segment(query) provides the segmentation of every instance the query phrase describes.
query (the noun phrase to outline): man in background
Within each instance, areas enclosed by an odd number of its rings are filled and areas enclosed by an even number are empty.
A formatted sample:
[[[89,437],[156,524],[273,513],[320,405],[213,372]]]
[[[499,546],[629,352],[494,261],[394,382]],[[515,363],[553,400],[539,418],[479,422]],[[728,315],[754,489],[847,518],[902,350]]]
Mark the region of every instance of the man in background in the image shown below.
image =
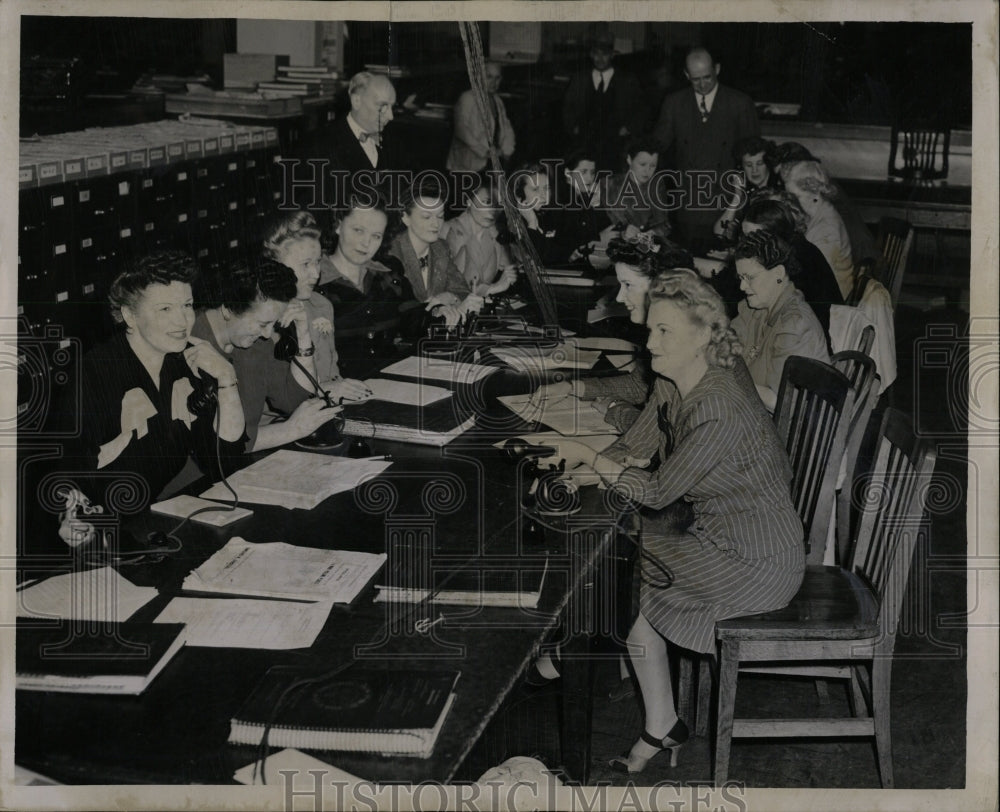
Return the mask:
[[[754,103],[748,95],[719,83],[721,67],[705,48],[697,47],[687,54],[685,76],[691,86],[668,95],[663,104],[654,132],[665,152],[664,167],[680,170],[686,195],[679,210],[672,213],[675,226],[674,237],[688,247],[693,242],[711,238],[712,226],[726,204],[720,181],[723,173],[734,168],[732,149],[741,139],[761,134]]]
[[[496,146],[501,159],[509,159],[513,153],[516,145],[514,132],[506,112],[504,104],[498,93],[502,78],[501,65],[489,61],[485,66],[488,111],[492,117],[492,132],[488,127],[479,108],[474,91],[470,88],[461,94],[454,108],[454,133],[446,163],[447,169],[451,171],[479,171],[485,168],[488,160],[488,145],[491,139]]]
[[[563,127],[571,145],[589,144],[594,147],[598,170],[606,169],[616,173],[624,167],[624,148],[629,138],[642,132],[646,122],[639,83],[633,75],[614,66],[614,38],[608,28],[600,28],[591,36],[589,54],[593,69],[576,75],[569,84],[563,102]]]

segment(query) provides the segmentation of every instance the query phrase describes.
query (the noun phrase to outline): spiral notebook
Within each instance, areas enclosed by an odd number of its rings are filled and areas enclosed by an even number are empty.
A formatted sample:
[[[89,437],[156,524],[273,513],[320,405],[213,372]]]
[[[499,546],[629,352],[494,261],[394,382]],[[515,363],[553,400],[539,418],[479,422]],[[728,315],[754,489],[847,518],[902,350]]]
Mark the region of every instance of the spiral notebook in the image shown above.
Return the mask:
[[[393,671],[352,666],[335,677],[308,682],[284,694],[290,685],[310,675],[279,668],[269,670],[231,722],[229,742],[235,744],[258,745],[269,722],[268,745],[275,747],[381,753],[385,755],[429,757],[455,697],[454,690],[460,671],[399,670]]]

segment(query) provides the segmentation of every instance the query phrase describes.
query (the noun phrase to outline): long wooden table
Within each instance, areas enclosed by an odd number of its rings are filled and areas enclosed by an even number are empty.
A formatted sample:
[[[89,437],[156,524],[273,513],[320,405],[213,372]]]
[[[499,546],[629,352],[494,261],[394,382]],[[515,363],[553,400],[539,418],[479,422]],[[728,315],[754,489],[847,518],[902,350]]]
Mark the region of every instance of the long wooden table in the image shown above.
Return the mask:
[[[605,494],[588,487],[578,514],[553,519],[542,546],[532,545],[522,535],[526,461],[514,462],[492,444],[526,427],[501,412],[494,395],[527,391],[527,377],[503,369],[481,382],[479,391],[455,396],[456,403],[493,403],[481,416],[480,426],[440,449],[371,439],[372,453],[393,455],[393,465],[372,485],[332,497],[311,511],[253,505],[254,515],[222,530],[188,523],[179,533],[184,546],[178,554],[120,569],[135,584],[156,586],[160,594],[134,618],[153,620],[180,590],[183,577],[235,534],[254,542],[284,541],[318,547],[382,552],[404,543],[430,557],[435,568],[457,568],[474,556],[505,562],[548,559],[549,568],[538,610],[373,603],[368,593],[349,610],[334,609],[315,644],[308,650],[278,651],[226,648],[184,648],[142,695],[127,697],[18,692],[15,758],[20,765],[67,783],[232,783],[233,771],[255,759],[255,748],[228,746],[229,721],[270,665],[281,663],[333,666],[351,659],[392,663],[392,667],[438,667],[462,670],[455,701],[431,758],[389,758],[350,753],[321,753],[326,760],[365,779],[396,782],[449,781],[544,644],[559,640],[563,648],[562,765],[572,777],[587,782],[590,756],[590,641],[611,631],[606,627],[622,569],[613,553],[618,540]],[[150,530],[169,530],[177,521],[146,512],[127,526],[136,539],[145,539]],[[447,618],[428,634],[417,633],[415,623],[440,614]]]

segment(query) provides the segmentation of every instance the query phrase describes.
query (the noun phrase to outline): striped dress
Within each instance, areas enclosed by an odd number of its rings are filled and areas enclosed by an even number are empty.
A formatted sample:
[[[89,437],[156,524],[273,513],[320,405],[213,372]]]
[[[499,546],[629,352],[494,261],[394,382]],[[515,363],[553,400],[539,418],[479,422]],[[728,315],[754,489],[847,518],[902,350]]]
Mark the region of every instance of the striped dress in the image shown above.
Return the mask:
[[[625,469],[615,486],[645,507],[642,537],[645,550],[658,558],[673,573],[673,583],[664,589],[660,571],[643,559],[639,609],[654,628],[677,645],[702,653],[714,651],[714,623],[720,619],[772,610],[785,606],[797,591],[804,573],[803,528],[789,496],[790,467],[773,425],[762,405],[733,371],[712,366],[683,401],[672,382],[658,378],[649,402],[632,428],[604,454],[617,461],[651,459],[658,450],[662,464],[653,472],[634,467]],[[676,527],[676,510],[665,509],[681,500],[690,503],[694,520],[684,529]]]

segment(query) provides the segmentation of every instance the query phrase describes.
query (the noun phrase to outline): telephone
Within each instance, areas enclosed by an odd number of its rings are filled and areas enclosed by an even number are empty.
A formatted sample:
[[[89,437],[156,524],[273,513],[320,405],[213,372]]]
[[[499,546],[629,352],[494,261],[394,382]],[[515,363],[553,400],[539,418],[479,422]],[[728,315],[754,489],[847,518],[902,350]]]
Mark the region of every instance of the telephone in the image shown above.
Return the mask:
[[[208,416],[214,413],[217,400],[218,381],[204,370],[200,371],[187,400],[187,407],[189,412],[197,416]]]
[[[298,342],[296,328],[293,322],[286,325],[282,325],[276,321],[274,330],[279,339],[275,342],[274,351],[274,356],[276,360],[285,361],[291,361],[298,353]]]

